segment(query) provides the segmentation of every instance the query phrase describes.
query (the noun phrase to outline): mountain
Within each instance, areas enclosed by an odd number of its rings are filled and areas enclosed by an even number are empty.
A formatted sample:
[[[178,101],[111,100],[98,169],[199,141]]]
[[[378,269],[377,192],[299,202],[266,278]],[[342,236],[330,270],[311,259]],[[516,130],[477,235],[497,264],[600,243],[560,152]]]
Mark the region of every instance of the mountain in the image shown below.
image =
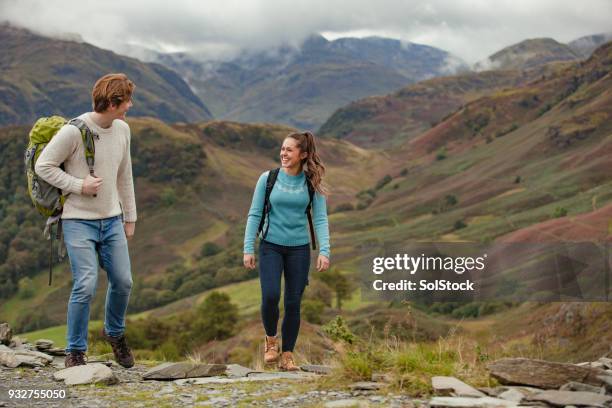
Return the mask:
[[[317,127],[336,109],[355,99],[377,94],[384,94],[413,82],[432,77],[448,74],[467,67],[462,61],[444,51],[428,46],[375,37],[361,39],[347,38],[330,41],[321,36],[311,36],[298,48],[285,46],[258,53],[244,53],[229,61],[205,61],[194,55],[184,54],[160,55],[159,62],[179,72],[211,110],[215,117],[246,122],[268,122],[281,123],[300,128],[311,129]]]
[[[104,74],[112,72],[124,72],[137,84],[133,107],[130,113],[136,116],[153,116],[169,122],[205,120],[211,118],[209,110],[176,73],[159,64],[145,63],[85,43],[47,38],[8,24],[1,24],[0,29],[0,52],[2,56],[0,63],[0,125],[33,123],[37,117],[55,114],[72,117],[91,109],[91,89],[96,80]]]
[[[529,39],[505,48],[493,54],[486,60],[476,64],[475,69],[479,71],[493,69],[528,69],[543,65],[550,62],[573,61],[583,58],[581,54],[575,51],[568,45],[560,43],[551,38],[539,38],[537,39]]]
[[[596,48],[612,40],[612,33],[603,33],[599,34],[581,37],[568,43],[568,45],[572,50],[580,55],[585,58],[589,57]]]
[[[329,202],[334,267],[356,280],[371,268],[373,257],[390,247],[402,251],[415,242],[462,242],[491,244],[546,236],[549,242],[610,239],[609,220],[612,215],[612,184],[609,159],[612,148],[612,94],[612,43],[598,48],[588,60],[579,63],[555,64],[538,77],[521,79],[511,72],[505,80],[487,72],[436,83],[441,95],[459,91],[462,85],[474,91],[475,96],[463,96],[464,104],[440,119],[435,125],[386,149],[366,149],[344,140],[320,139],[319,150],[327,167],[326,182],[332,187]],[[291,129],[282,125],[246,124],[225,121],[167,124],[151,118],[131,118],[134,166],[139,214],[136,236],[130,244],[135,283],[130,312],[144,311],[165,305],[175,313],[194,305],[186,300],[212,289],[240,282],[239,297],[249,297],[251,312],[257,313],[257,273],[241,267],[244,223],[255,181],[261,172],[277,165],[279,143]],[[54,286],[46,287],[45,264],[48,248],[40,236],[41,220],[30,207],[19,171],[25,126],[0,128],[0,148],[4,155],[0,168],[0,261],[0,318],[14,323],[23,331],[61,323],[65,318],[65,301],[71,284],[66,262],[57,266]],[[514,265],[527,271],[523,282],[537,282],[539,275],[529,267],[530,258],[522,254],[508,254]],[[103,315],[103,296],[98,296],[91,313],[94,319]],[[507,81],[505,86],[473,85],[482,74],[484,84]]]
[[[335,111],[317,132],[320,136],[344,139],[361,146],[382,148],[395,146],[424,132],[466,103],[495,90],[517,85],[526,79],[528,75],[515,71],[489,71],[480,73],[466,73],[461,75],[429,79],[403,88],[387,96],[373,96],[355,101]]]

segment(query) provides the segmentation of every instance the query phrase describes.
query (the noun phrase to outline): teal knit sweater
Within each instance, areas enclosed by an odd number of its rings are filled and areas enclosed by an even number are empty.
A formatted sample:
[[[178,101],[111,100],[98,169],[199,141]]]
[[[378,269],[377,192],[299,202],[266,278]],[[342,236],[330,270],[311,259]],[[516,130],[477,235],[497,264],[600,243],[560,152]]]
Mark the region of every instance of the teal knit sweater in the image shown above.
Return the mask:
[[[301,172],[295,176],[289,175],[281,168],[270,196],[271,210],[266,222],[270,224],[265,240],[278,245],[293,246],[308,244],[310,240],[308,221],[305,211],[309,201],[309,197],[305,174]],[[244,254],[254,254],[254,244],[264,205],[266,183],[269,172],[264,172],[259,178],[254,193],[248,216],[244,240]],[[330,248],[328,222],[325,196],[315,192],[312,205],[313,223],[320,254],[330,258]]]

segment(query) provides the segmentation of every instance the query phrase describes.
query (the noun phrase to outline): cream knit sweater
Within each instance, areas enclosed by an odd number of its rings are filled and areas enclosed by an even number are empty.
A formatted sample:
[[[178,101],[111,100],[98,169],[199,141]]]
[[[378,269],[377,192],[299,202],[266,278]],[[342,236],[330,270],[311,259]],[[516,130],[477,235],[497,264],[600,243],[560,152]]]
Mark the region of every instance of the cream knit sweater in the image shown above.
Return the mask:
[[[64,205],[62,219],[103,219],[123,214],[125,222],[135,222],[137,218],[130,151],[130,128],[123,120],[115,120],[110,128],[104,129],[91,120],[90,112],[79,116],[100,138],[94,140],[95,148],[94,176],[104,178],[96,197],[82,194],[83,179],[89,174],[81,133],[75,126],[65,125],[53,138],[43,151],[36,162],[35,171],[45,181],[63,190],[64,194],[70,193]],[[65,171],[59,167],[63,162]]]

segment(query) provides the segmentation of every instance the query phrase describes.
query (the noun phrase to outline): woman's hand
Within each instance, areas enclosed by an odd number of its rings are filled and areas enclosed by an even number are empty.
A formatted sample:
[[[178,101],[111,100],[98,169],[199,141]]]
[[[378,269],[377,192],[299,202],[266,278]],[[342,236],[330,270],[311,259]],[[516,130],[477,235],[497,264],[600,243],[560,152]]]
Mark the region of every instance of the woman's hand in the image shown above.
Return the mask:
[[[255,255],[253,254],[244,254],[243,261],[244,266],[248,269],[255,269]]]
[[[317,261],[317,269],[319,272],[324,271],[328,269],[330,264],[329,258],[323,255],[319,255]]]

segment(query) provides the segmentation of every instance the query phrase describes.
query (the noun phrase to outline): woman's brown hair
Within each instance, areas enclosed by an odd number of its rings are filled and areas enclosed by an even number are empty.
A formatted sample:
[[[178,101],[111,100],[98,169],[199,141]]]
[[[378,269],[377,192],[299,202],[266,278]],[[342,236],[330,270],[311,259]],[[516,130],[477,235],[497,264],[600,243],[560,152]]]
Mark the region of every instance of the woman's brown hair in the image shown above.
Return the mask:
[[[327,195],[328,191],[322,180],[325,174],[325,167],[316,149],[315,136],[310,132],[295,132],[297,133],[292,133],[287,136],[296,140],[297,141],[297,145],[301,152],[307,153],[307,157],[302,160],[302,169],[315,190],[320,194]]]

